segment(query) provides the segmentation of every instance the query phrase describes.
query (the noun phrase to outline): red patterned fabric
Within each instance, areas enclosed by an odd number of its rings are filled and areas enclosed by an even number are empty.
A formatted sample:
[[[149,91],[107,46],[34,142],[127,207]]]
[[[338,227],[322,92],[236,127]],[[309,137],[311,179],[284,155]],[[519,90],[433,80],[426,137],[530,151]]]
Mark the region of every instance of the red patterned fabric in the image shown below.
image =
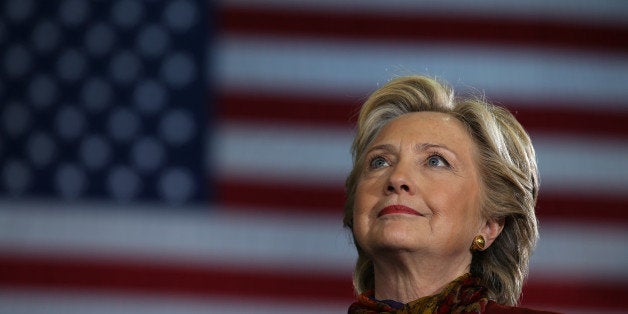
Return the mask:
[[[374,291],[368,291],[358,296],[357,301],[351,305],[348,311],[349,314],[374,314],[379,313],[402,314],[413,314],[417,313],[424,314],[465,313],[551,313],[521,308],[500,305],[488,299],[487,289],[480,284],[480,279],[470,274],[466,274],[453,281],[445,287],[441,293],[431,296],[423,297],[404,305],[403,308],[397,309],[382,301],[374,300]]]

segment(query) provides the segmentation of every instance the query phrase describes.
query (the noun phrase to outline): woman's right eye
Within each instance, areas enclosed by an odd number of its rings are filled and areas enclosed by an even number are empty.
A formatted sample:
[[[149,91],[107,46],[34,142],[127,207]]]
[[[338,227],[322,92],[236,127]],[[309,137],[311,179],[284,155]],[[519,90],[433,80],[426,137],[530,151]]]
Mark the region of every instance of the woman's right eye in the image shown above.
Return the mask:
[[[383,157],[381,156],[377,156],[373,158],[372,158],[369,164],[369,168],[372,169],[378,169],[384,167],[389,166],[389,164],[387,160]]]

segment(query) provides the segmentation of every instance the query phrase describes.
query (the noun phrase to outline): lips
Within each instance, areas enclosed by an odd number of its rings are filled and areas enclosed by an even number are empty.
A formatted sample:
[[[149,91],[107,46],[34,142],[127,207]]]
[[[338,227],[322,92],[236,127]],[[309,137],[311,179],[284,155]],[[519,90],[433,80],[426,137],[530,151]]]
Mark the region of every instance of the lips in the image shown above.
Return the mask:
[[[413,209],[409,207],[401,205],[392,205],[384,208],[378,213],[378,217],[391,214],[407,214],[419,216],[424,216],[420,214],[420,213]]]

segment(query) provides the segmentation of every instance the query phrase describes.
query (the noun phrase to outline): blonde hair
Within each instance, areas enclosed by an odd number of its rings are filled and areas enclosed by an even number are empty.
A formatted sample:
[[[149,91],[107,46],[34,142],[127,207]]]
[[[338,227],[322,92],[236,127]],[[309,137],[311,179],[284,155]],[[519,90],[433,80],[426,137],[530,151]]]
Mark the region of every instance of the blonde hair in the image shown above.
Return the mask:
[[[352,146],[353,168],[346,181],[347,198],[344,211],[344,226],[352,230],[354,203],[357,183],[360,177],[366,149],[385,125],[393,119],[410,112],[433,111],[449,114],[462,122],[468,131],[479,151],[478,166],[480,170],[483,194],[480,211],[483,217],[504,222],[504,227],[501,233],[488,249],[472,253],[471,273],[479,277],[483,285],[488,288],[490,298],[501,304],[516,305],[528,270],[529,259],[538,238],[537,222],[534,209],[536,204],[539,182],[535,154],[530,138],[519,122],[506,109],[492,105],[479,98],[460,99],[454,98],[453,90],[433,79],[423,76],[407,76],[393,79],[370,96],[362,106],[357,123],[357,132]],[[374,288],[374,271],[372,262],[354,239],[358,255],[354,276],[354,286],[358,294]]]

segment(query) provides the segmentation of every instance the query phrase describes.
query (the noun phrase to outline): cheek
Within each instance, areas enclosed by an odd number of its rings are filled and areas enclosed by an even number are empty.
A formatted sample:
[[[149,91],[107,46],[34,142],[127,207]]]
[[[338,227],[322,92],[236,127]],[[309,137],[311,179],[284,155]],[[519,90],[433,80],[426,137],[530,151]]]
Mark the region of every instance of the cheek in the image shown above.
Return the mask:
[[[376,204],[378,200],[374,197],[370,190],[371,186],[368,182],[360,181],[356,187],[353,210],[353,230],[355,238],[359,241],[361,237],[368,233],[371,217],[372,209]]]
[[[375,191],[377,180],[373,178],[362,178],[358,182],[356,187],[354,207],[354,211],[365,211],[372,207],[373,203],[377,201],[377,195]]]
[[[364,245],[368,235],[369,227],[368,220],[363,211],[354,210],[353,225],[352,231],[354,240],[358,243],[360,247],[364,248]]]
[[[428,191],[429,197],[427,199],[428,205],[438,217],[450,222],[452,224],[458,224],[469,225],[479,217],[479,210],[480,206],[479,197],[480,192],[477,184],[470,182],[462,182],[457,184],[450,182],[431,185],[432,190]]]
[[[364,186],[358,183],[354,200],[354,207],[353,211],[354,215],[354,225],[362,223],[366,220],[367,213],[369,200],[368,193],[364,190]]]

